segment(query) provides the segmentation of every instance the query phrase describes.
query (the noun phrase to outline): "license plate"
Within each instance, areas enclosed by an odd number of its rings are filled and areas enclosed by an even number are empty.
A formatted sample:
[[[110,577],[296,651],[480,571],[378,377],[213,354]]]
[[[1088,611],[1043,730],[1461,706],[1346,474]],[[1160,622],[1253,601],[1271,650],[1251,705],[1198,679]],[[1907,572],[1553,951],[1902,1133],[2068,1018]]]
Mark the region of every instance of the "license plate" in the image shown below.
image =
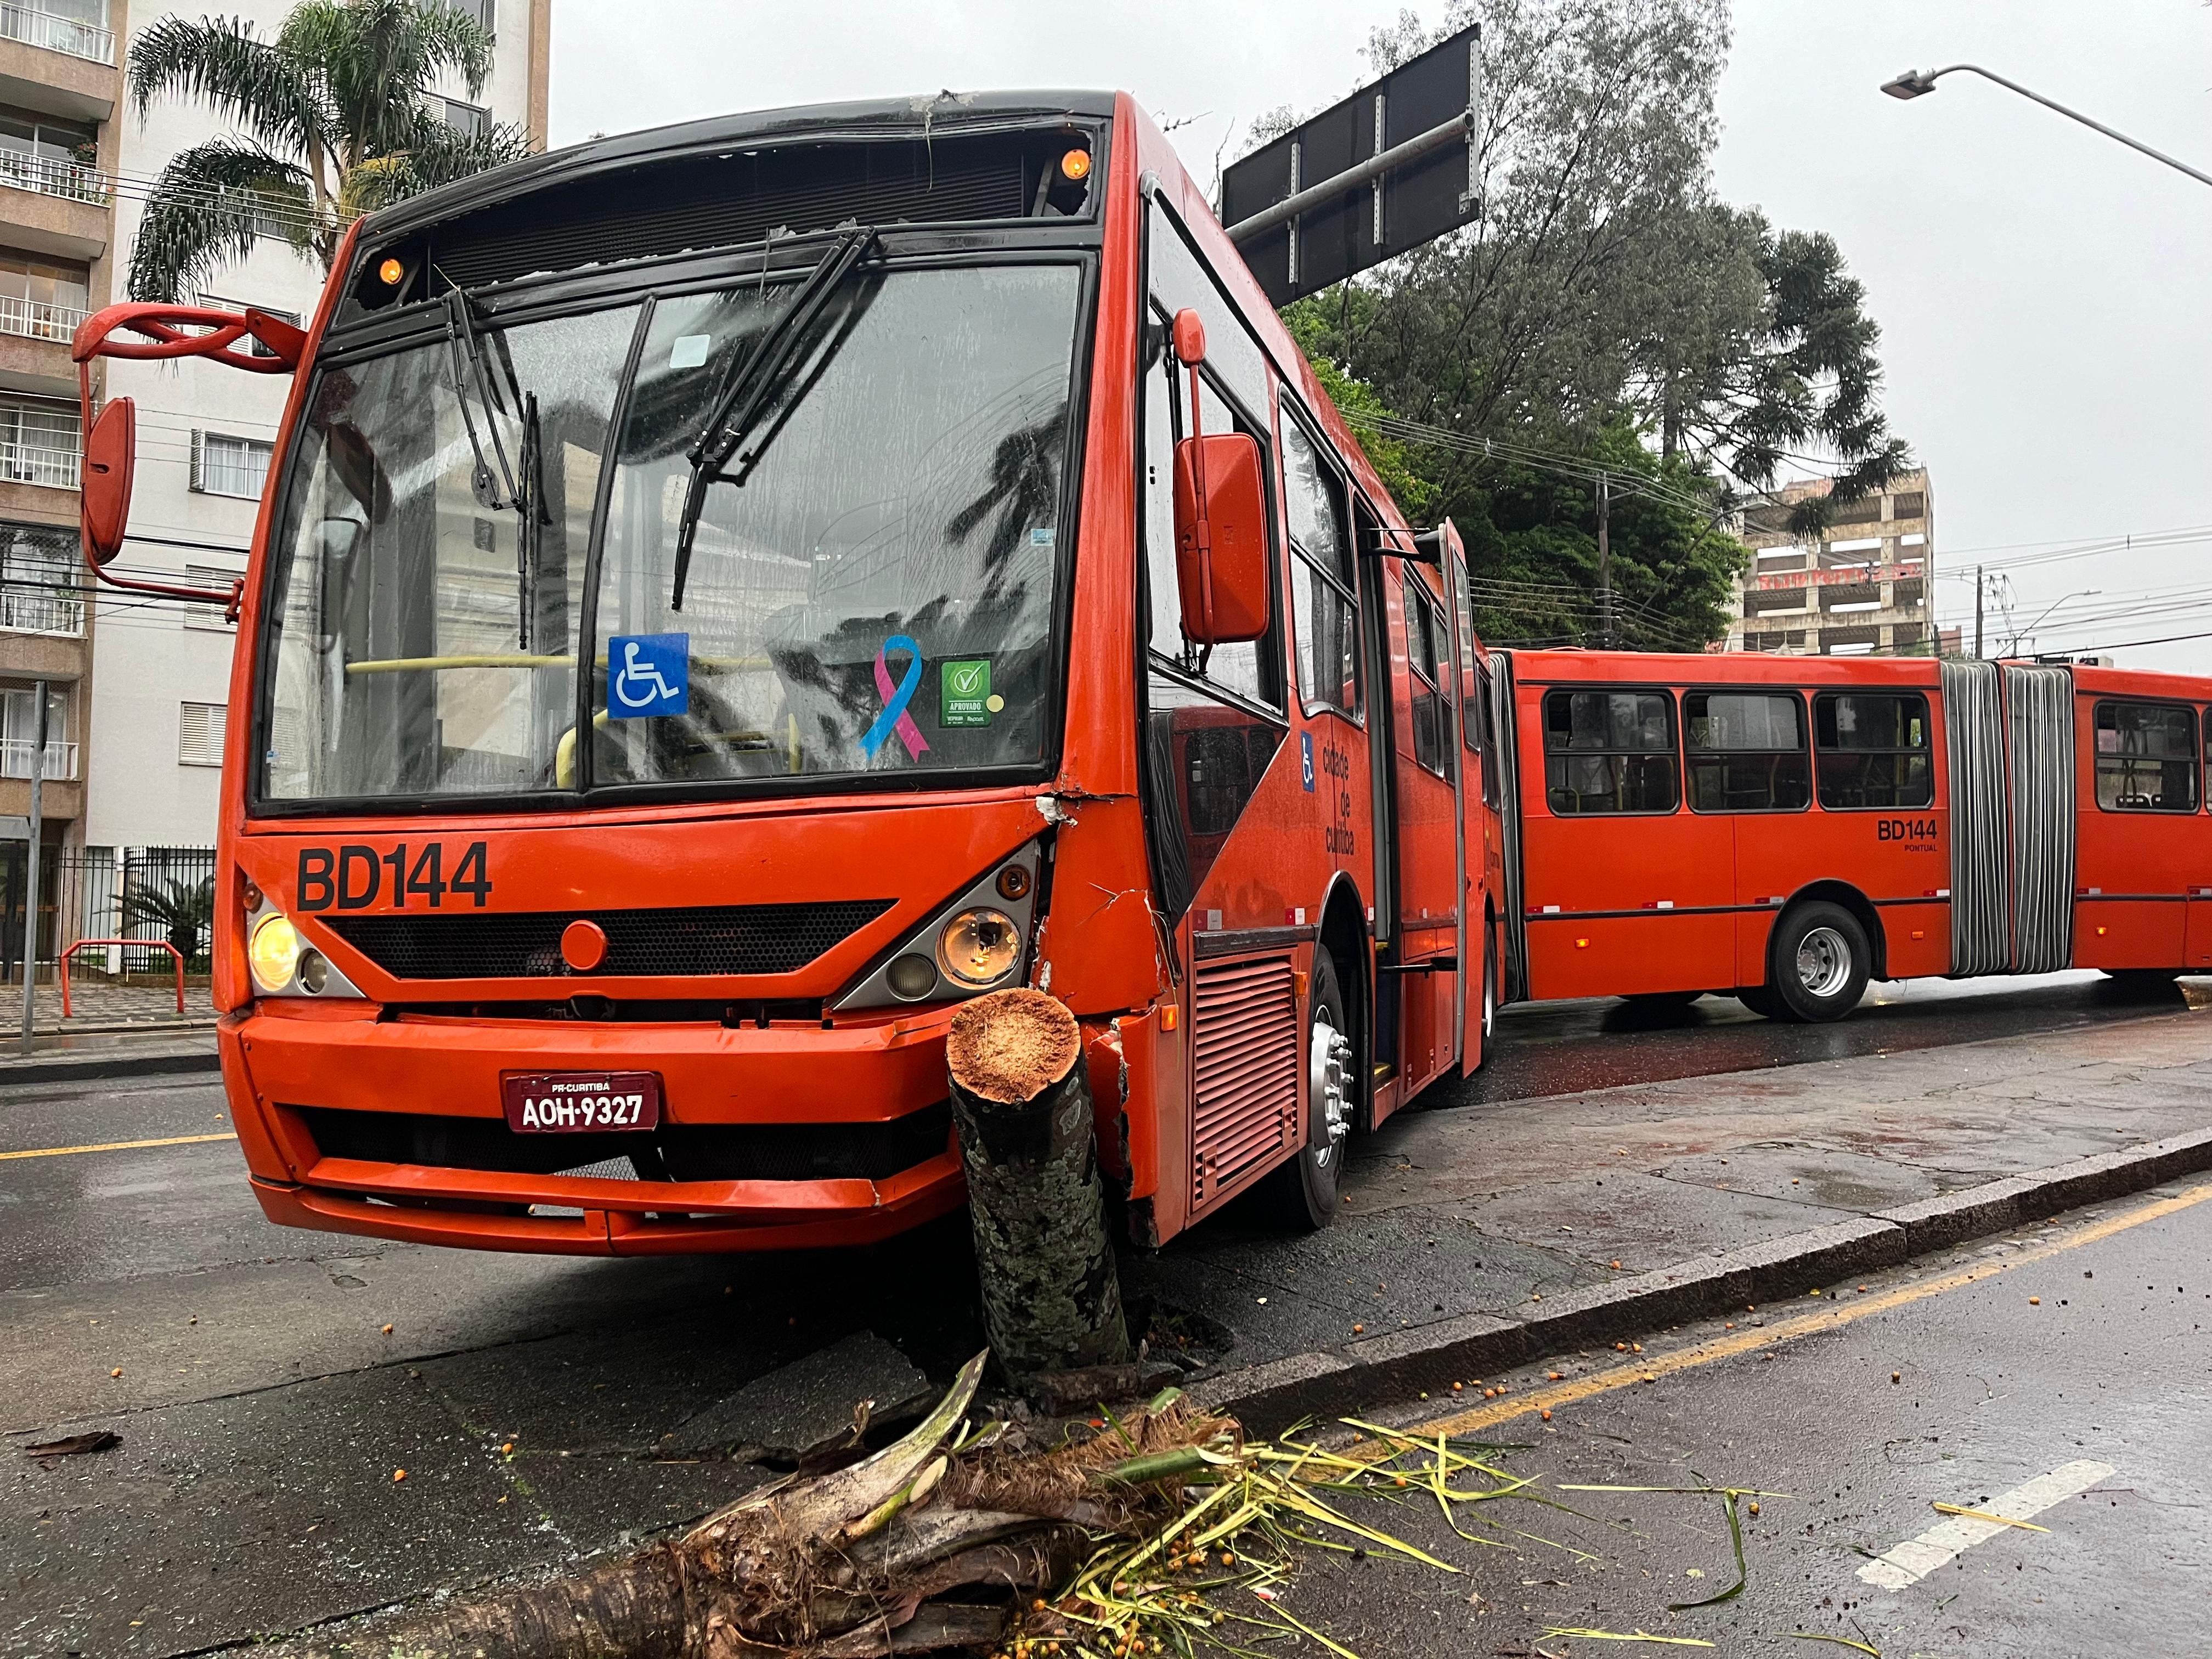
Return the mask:
[[[503,1107],[508,1127],[518,1133],[598,1133],[651,1130],[660,1121],[661,1085],[658,1074],[641,1072],[601,1073],[566,1072],[502,1074]]]

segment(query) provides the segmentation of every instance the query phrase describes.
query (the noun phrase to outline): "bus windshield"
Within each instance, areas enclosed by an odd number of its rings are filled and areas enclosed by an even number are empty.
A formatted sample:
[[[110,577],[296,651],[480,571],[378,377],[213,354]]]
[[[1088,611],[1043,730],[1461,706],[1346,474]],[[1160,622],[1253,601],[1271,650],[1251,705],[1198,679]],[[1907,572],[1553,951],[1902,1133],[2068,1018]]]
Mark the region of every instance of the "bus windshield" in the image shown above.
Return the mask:
[[[706,478],[679,601],[676,556],[702,437],[797,284],[751,280],[501,328],[462,313],[434,340],[321,372],[295,446],[267,611],[261,793],[273,803],[515,794],[638,785],[1038,765],[1051,734],[1051,652],[1080,270],[1073,264],[854,270],[809,320],[736,451]]]

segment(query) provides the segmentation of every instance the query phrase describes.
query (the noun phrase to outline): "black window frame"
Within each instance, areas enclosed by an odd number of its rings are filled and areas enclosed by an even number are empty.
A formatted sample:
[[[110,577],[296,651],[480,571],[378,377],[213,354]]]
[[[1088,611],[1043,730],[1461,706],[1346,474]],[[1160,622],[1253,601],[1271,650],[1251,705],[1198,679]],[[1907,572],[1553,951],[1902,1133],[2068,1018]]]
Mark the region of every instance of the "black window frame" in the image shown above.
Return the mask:
[[[1919,690],[1878,688],[1845,689],[1815,689],[1811,700],[1809,735],[1813,751],[1815,802],[1823,811],[1853,812],[1898,812],[1930,810],[1935,805],[1936,789],[1932,718],[1927,692]],[[1820,711],[1823,702],[1843,697],[1890,698],[1918,705],[1924,741],[1918,746],[1823,746],[1820,738]],[[1925,757],[1925,799],[1877,804],[1833,803],[1826,798],[1826,769],[1824,755],[1920,755]]]
[[[1548,687],[1540,702],[1540,731],[1543,742],[1545,804],[1551,817],[1570,819],[1591,818],[1607,820],[1677,816],[1685,810],[1685,799],[1680,708],[1674,689],[1667,685],[1585,683]],[[1663,809],[1650,808],[1600,812],[1562,811],[1557,804],[1549,771],[1554,755],[1588,758],[1644,757],[1663,754],[1671,763],[1674,787],[1673,804]],[[1549,714],[1554,700],[1579,695],[1656,696],[1664,706],[1669,741],[1666,750],[1554,750],[1550,743],[1552,728]]]
[[[1281,541],[1290,554],[1334,590],[1348,613],[1352,646],[1352,707],[1309,695],[1301,670],[1304,636],[1294,604],[1295,573],[1285,567],[1281,605],[1290,681],[1297,686],[1300,713],[1308,719],[1326,713],[1364,730],[1365,724],[1364,653],[1359,647],[1364,625],[1355,580],[1358,553],[1352,520],[1352,487],[1336,448],[1319,434],[1319,428],[1285,382],[1279,382],[1277,401],[1281,432],[1271,459],[1281,494]],[[1325,561],[1304,547],[1292,527],[1289,507],[1288,429],[1293,427],[1315,453],[1332,495],[1346,563],[1343,571],[1332,570]]]
[[[2126,817],[2146,814],[2166,816],[2195,815],[2204,809],[2205,725],[2202,711],[2194,703],[2159,698],[2110,696],[2098,698],[2093,705],[2091,724],[2092,744],[2091,794],[2100,811]],[[2182,713],[2192,725],[2188,743],[2182,755],[2169,757],[2113,755],[2112,760],[2163,763],[2178,759],[2186,759],[2191,767],[2191,801],[2186,806],[2127,806],[2106,805],[2101,785],[2106,757],[2094,747],[2100,720],[2107,708],[2116,710],[2123,706],[2160,708]]]
[[[1770,815],[1810,812],[1814,799],[1812,714],[1804,692],[1800,688],[1763,685],[1706,685],[1685,688],[1680,691],[1680,740],[1683,761],[1683,802],[1690,811],[1704,816]],[[1697,805],[1695,790],[1690,787],[1693,753],[1708,756],[1778,757],[1794,754],[1805,761],[1805,801],[1797,806],[1771,805],[1762,807],[1728,806],[1707,808]],[[1796,750],[1692,748],[1690,699],[1713,696],[1785,699],[1794,702],[1798,714],[1800,742]]]
[[[1459,745],[1449,727],[1455,702],[1443,686],[1446,673],[1457,672],[1443,601],[1408,567],[1402,570],[1401,591],[1405,612],[1409,678],[1414,682],[1408,700],[1409,727],[1414,738],[1413,758],[1420,769],[1448,782],[1453,781],[1455,752]],[[1435,708],[1435,759],[1425,758],[1420,751],[1420,706],[1425,691]],[[1424,671],[1414,649],[1415,609],[1419,609],[1422,643],[1431,665]]]

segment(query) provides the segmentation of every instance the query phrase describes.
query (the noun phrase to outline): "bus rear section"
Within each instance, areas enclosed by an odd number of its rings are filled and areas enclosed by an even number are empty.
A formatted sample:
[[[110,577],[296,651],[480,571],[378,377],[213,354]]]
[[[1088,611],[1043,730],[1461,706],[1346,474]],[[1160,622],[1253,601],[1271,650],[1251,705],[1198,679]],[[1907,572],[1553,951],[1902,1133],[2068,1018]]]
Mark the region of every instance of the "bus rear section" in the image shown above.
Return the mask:
[[[1499,680],[1514,708],[1518,856],[1511,871],[1515,988],[1534,999],[1609,995],[1683,1003],[1707,992],[1735,995],[1768,1017],[1814,1021],[1839,1018],[1856,1005],[1869,979],[2038,973],[2073,967],[2162,976],[2212,963],[2212,927],[2197,913],[2212,895],[2212,829],[2201,799],[2205,680],[2059,665],[1547,652],[1500,653]]]
[[[240,608],[224,785],[216,983],[225,1081],[257,1195],[280,1223],[478,1248],[605,1254],[842,1245],[882,1238],[959,1206],[964,1192],[944,1069],[947,1024],[968,999],[1014,985],[1048,991],[1079,1019],[1103,1165],[1132,1236],[1158,1243],[1265,1182],[1295,1225],[1327,1223],[1347,1134],[1476,1061],[1501,960],[1496,798],[1483,795],[1486,678],[1456,537],[1406,526],[1166,142],[1125,96],[1050,93],[773,112],[611,139],[501,169],[368,217],[353,232],[310,328],[176,307],[115,307],[86,325],[79,360],[106,352],[261,365],[248,331],[296,374]],[[118,399],[94,429],[87,546],[112,557],[129,490],[129,406]]]

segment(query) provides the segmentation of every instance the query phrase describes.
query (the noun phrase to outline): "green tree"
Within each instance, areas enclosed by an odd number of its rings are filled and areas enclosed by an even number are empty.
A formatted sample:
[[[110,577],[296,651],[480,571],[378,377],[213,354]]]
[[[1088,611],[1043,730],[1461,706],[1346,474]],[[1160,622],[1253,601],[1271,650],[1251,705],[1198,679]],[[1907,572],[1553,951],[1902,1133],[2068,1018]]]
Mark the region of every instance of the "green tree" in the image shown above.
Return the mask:
[[[210,877],[194,881],[173,878],[125,892],[119,904],[125,927],[156,928],[191,967],[203,957],[209,943],[214,913],[214,879]]]
[[[327,272],[347,225],[362,212],[529,153],[526,134],[511,125],[465,135],[428,112],[423,95],[436,79],[450,74],[477,97],[491,70],[493,38],[477,21],[438,0],[301,0],[265,41],[246,19],[163,17],[137,35],[127,57],[127,96],[142,119],[155,99],[172,95],[206,105],[239,130],[182,150],[166,165],[150,191],[131,254],[127,289],[138,301],[187,300],[217,267],[250,253],[258,235],[279,234]]]

